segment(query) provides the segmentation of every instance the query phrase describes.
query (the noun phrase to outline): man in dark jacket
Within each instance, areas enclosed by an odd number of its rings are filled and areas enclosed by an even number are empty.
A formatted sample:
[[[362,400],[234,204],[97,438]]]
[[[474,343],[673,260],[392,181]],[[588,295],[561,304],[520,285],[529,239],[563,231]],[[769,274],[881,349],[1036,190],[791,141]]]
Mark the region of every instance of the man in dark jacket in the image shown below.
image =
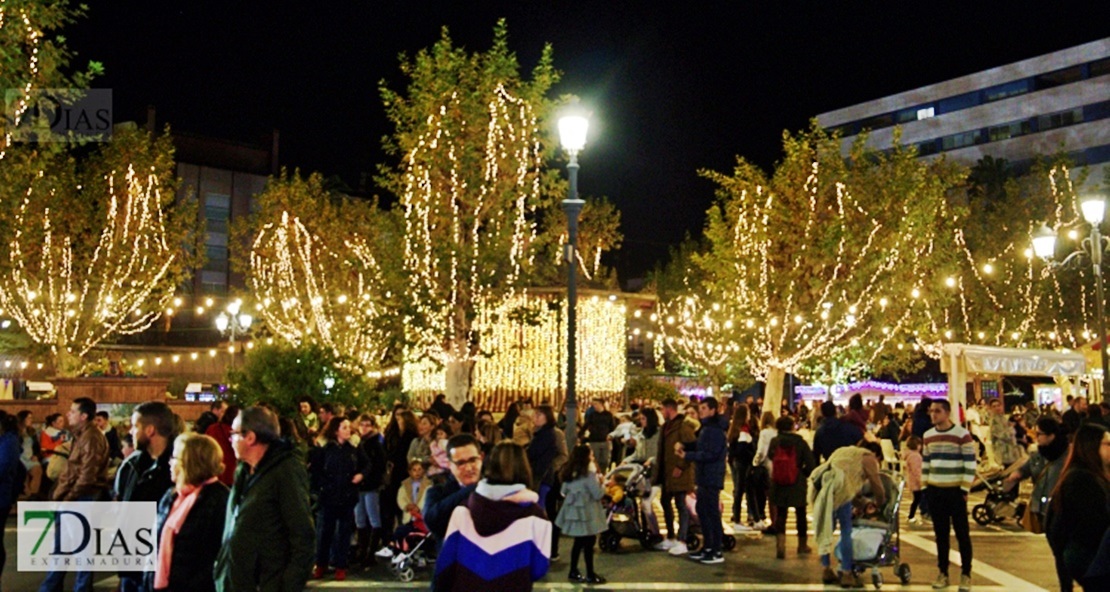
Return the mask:
[[[701,426],[695,449],[689,449],[681,444],[676,444],[675,450],[679,457],[696,464],[696,510],[705,540],[703,551],[687,556],[704,564],[718,564],[724,561],[722,552],[723,530],[720,508],[720,493],[724,486],[727,451],[727,442],[725,434],[728,418],[718,415],[718,401],[710,396],[701,401],[698,410]]]
[[[173,411],[163,402],[150,401],[141,404],[133,411],[131,433],[137,450],[122,462],[116,474],[113,491],[115,501],[130,502],[159,502],[163,496],[174,484],[169,465],[173,450],[173,442],[177,435]],[[120,572],[120,592],[150,592],[145,586],[143,572]]]
[[[611,459],[611,445],[608,439],[609,434],[616,428],[616,422],[612,413],[607,410],[604,399],[594,397],[592,406],[594,411],[586,417],[586,439],[593,452],[599,473],[602,474],[607,473]]]
[[[455,508],[464,504],[475,490],[482,474],[483,460],[480,445],[471,434],[462,433],[453,436],[448,440],[447,451],[451,476],[445,483],[432,486],[426,493],[423,514],[425,523],[431,533],[438,548],[444,540],[451,516]],[[432,580],[432,590],[436,590],[436,579]]]
[[[303,590],[310,574],[314,559],[314,529],[309,508],[309,480],[304,464],[295,454],[291,443],[280,438],[277,418],[269,411],[260,407],[248,407],[232,423],[232,445],[240,462],[228,504],[222,546],[213,571],[219,592],[256,591],[291,592]]]
[[[109,446],[110,461],[114,459],[119,460],[123,459],[121,440],[117,431],[111,426],[110,419],[110,415],[105,411],[98,411],[94,421],[97,427],[105,436]]]
[[[824,401],[821,406],[822,421],[814,436],[813,452],[817,457],[818,464],[828,459],[835,450],[843,447],[856,445],[863,437],[863,432],[857,425],[845,421],[836,417],[837,412],[836,405],[831,401]]]

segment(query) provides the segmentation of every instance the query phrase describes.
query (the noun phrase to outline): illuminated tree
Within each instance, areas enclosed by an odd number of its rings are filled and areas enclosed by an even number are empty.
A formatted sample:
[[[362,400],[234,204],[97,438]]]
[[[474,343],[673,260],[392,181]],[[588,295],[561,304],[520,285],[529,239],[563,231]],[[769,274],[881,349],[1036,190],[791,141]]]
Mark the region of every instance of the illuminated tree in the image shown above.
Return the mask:
[[[927,327],[927,306],[947,305],[943,273],[954,268],[952,252],[941,249],[958,212],[945,200],[949,189],[961,180],[962,172],[943,161],[921,162],[911,149],[896,147],[884,153],[867,151],[859,140],[845,159],[840,152],[839,140],[814,126],[808,132],[784,135],[784,156],[771,176],[740,158],[731,175],[712,172],[702,173],[718,184],[718,202],[710,209],[705,233],[710,249],[693,260],[715,293],[736,313],[737,341],[756,379],[766,382],[765,408],[778,408],[785,372],[795,373],[855,350],[870,351],[867,363],[910,364],[912,348],[900,357],[886,345],[913,338],[913,333]]]
[[[396,285],[390,287],[390,253],[396,253],[394,223],[389,214],[378,209],[375,204],[331,194],[325,189],[321,175],[315,174],[305,179],[296,174],[271,180],[264,192],[257,196],[258,209],[249,226],[251,244],[247,284],[259,302],[262,319],[271,330],[293,344],[316,343],[331,350],[340,359],[350,360],[364,370],[379,370],[397,344]]]
[[[406,294],[412,304],[404,311],[410,360],[430,359],[447,369],[447,396],[455,405],[467,399],[474,359],[481,353],[481,336],[486,331],[481,310],[493,310],[525,288],[541,256],[543,217],[552,214],[561,185],[554,170],[545,169],[544,162],[549,155],[545,117],[551,107],[545,96],[559,76],[552,66],[551,47],[545,48],[528,81],[521,77],[516,57],[508,48],[506,28],[503,21],[496,26],[490,50],[471,54],[453,45],[446,31],[434,46],[402,61],[401,68],[408,81],[404,95],[382,85],[381,92],[388,117],[396,129],[385,145],[400,161],[395,168],[383,168],[381,182],[398,196],[403,216],[403,267],[409,279]]]
[[[196,215],[195,202],[175,199],[173,150],[168,134],[154,140],[143,130],[119,128],[110,143],[101,144],[97,151],[79,163],[63,153],[39,161],[44,167],[35,175],[9,161],[0,166],[0,178],[8,190],[22,195],[15,203],[4,204],[11,224],[7,239],[0,247],[0,307],[13,317],[35,342],[49,349],[59,373],[75,371],[74,360],[111,336],[143,331],[165,312],[176,288],[197,263],[187,246],[195,240]]]

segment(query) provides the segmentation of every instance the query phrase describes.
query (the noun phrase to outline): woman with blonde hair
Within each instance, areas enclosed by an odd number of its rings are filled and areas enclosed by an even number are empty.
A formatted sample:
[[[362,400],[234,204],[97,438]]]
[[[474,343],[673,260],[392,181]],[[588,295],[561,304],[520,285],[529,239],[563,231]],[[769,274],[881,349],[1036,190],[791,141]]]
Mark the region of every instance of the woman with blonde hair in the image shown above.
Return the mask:
[[[749,498],[749,506],[754,502],[757,518],[762,521],[756,525],[756,529],[761,529],[767,534],[773,534],[773,522],[775,517],[776,509],[773,505],[769,508],[771,513],[769,518],[764,509],[766,505],[771,475],[771,460],[768,455],[771,441],[778,435],[775,425],[776,419],[772,412],[767,411],[762,414],[756,452],[753,461],[754,470],[751,472],[756,476],[750,480],[749,490],[752,494]]]
[[[159,538],[156,569],[153,573],[148,573],[148,589],[157,590],[201,592],[216,590],[213,575],[213,566],[222,541],[229,490],[218,478],[224,472],[223,452],[216,440],[206,435],[185,432],[176,438],[169,466],[176,486],[167,491],[158,505],[156,534]]]

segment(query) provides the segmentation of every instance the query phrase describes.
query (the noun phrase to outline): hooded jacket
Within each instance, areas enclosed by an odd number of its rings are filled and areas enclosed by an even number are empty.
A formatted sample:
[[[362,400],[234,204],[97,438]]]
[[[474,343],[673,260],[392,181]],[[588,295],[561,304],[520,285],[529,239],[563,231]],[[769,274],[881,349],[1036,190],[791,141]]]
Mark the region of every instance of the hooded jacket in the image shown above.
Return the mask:
[[[503,499],[525,488],[524,484],[508,485],[491,485],[483,479],[467,501],[453,511],[444,542],[437,557],[434,590],[472,590],[486,592],[508,591],[515,592],[533,590],[533,583],[548,572],[552,526],[541,506],[534,504],[522,505]]]
[[[728,424],[728,418],[722,415],[714,415],[701,421],[701,429],[698,435],[694,450],[688,444],[685,459],[696,464],[696,486],[718,489],[723,489],[726,469],[727,449],[726,429]]]
[[[1067,456],[1069,442],[1063,433],[1055,435],[1051,444],[1039,448],[1019,470],[1023,478],[1031,477],[1035,480],[1029,502],[1031,511],[1040,514],[1043,518],[1046,512],[1048,500],[1057,483]]]
[[[247,463],[240,463],[227,506],[227,514],[223,535],[223,545],[217,557],[214,572],[217,589],[222,592],[263,591],[299,592],[304,589],[314,562],[315,534],[309,504],[309,480],[304,464],[287,440],[279,440],[272,443],[252,473]]]

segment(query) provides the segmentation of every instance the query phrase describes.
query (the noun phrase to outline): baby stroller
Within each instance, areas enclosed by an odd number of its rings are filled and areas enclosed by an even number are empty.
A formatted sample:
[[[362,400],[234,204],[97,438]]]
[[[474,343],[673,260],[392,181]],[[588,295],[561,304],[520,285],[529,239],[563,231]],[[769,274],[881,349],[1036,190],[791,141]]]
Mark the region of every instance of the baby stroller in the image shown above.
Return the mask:
[[[612,483],[607,489],[603,501],[607,511],[607,521],[610,528],[601,534],[599,544],[603,551],[616,553],[620,549],[621,539],[632,538],[638,540],[644,549],[650,549],[662,540],[660,536],[651,532],[641,511],[643,499],[649,495],[651,486],[648,477],[649,472],[646,466],[638,463],[626,463],[618,466],[605,475],[605,483]]]
[[[392,556],[390,566],[391,570],[401,582],[409,582],[413,580],[415,575],[415,569],[425,567],[429,560],[424,550],[425,545],[433,545],[429,541],[431,536],[426,532],[419,530],[415,530],[405,536],[400,549]]]
[[[884,471],[879,474],[885,490],[886,503],[880,508],[875,508],[874,514],[867,513],[865,517],[853,519],[852,531],[853,553],[853,571],[860,575],[869,568],[872,572],[872,582],[876,589],[881,588],[883,581],[881,568],[893,566],[895,574],[903,585],[908,584],[911,578],[911,569],[908,563],[900,563],[900,509],[905,480],[899,473]],[[839,558],[839,547],[836,552]]]
[[[1006,479],[1015,469],[1015,465],[1000,469],[996,467],[977,472],[970,492],[986,491],[986,500],[972,507],[972,517],[980,526],[986,526],[995,522],[1001,522],[1009,518],[1013,518],[1020,521],[1024,514],[1027,501],[1023,499],[1019,500],[1021,488],[1016,486],[1006,490]]]
[[[695,493],[691,493],[686,496],[685,500],[689,517],[687,536],[685,542],[689,551],[694,552],[701,548],[702,544],[700,520],[696,511],[696,503],[697,499]],[[736,547],[737,539],[733,534],[725,533],[722,538],[722,545],[725,551],[730,551]]]

